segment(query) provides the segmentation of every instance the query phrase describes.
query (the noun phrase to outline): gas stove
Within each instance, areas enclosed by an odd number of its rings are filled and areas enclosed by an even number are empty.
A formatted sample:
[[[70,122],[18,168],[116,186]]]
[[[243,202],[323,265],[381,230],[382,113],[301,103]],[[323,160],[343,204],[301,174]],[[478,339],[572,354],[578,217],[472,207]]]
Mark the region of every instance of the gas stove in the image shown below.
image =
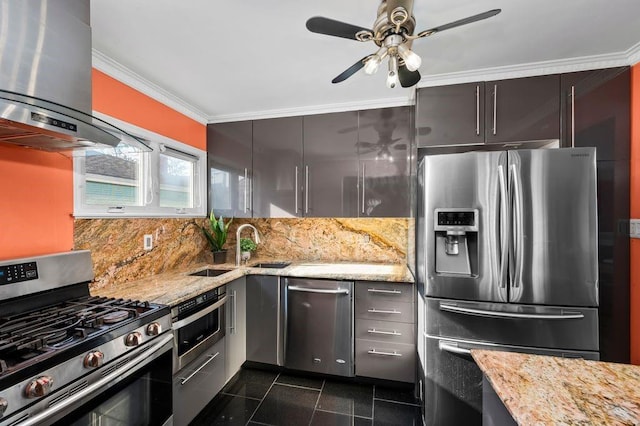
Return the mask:
[[[103,379],[109,375],[118,378],[126,364],[130,369],[152,355],[151,351],[170,351],[172,341],[170,312],[168,307],[141,301],[89,296],[88,284],[93,277],[90,255],[86,250],[0,263],[0,424],[31,424],[50,423],[69,413],[68,408],[85,403],[90,397],[87,388],[102,392],[111,385]],[[83,392],[87,397],[78,398]]]

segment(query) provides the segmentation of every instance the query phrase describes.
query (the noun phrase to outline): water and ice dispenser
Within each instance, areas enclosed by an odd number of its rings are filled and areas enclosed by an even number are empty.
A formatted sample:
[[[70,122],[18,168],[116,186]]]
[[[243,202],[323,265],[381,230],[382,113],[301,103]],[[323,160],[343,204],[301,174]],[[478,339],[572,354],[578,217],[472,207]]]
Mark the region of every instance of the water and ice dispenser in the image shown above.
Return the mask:
[[[478,219],[479,211],[475,209],[462,209],[440,208],[434,210],[434,228],[436,245],[435,252],[436,274],[451,274],[472,276],[477,275],[478,259]]]

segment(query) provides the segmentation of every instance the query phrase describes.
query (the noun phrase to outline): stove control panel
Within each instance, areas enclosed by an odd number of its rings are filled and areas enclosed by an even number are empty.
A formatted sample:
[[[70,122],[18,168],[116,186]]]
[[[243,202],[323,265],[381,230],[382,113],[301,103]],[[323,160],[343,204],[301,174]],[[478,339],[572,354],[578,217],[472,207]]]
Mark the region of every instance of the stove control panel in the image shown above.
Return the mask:
[[[0,285],[10,284],[38,279],[38,271],[36,262],[30,262],[26,263],[14,264],[0,266]]]

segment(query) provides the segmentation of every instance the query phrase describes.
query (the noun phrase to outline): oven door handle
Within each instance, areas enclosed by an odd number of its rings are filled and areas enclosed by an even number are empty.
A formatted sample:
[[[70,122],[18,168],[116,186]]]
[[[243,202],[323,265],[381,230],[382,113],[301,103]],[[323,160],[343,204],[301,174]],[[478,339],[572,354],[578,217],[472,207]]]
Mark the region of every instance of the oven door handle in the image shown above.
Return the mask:
[[[86,388],[46,410],[39,413],[35,416],[27,419],[19,425],[23,426],[30,426],[37,425],[54,415],[66,409],[71,405],[95,393],[102,393],[108,388],[126,378],[139,369],[157,358],[163,351],[165,345],[172,343],[173,337],[170,332],[160,338],[158,342],[141,351],[132,359]]]
[[[193,314],[182,320],[174,322],[172,327],[174,331],[175,330],[179,329],[196,321],[209,314],[222,306],[227,303],[228,297],[225,295],[221,300]]]

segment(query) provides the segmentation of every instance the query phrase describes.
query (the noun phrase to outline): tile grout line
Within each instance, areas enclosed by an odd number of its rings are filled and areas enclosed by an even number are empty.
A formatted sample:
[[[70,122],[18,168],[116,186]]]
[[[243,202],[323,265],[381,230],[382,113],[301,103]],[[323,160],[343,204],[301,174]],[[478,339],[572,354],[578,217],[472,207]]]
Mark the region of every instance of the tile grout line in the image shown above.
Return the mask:
[[[311,418],[309,422],[309,426],[310,426],[312,422],[316,412],[319,402],[319,400],[321,396],[325,386],[326,380],[323,379],[321,388],[317,398],[316,403],[313,410]]]
[[[264,400],[280,376],[281,373],[278,373],[276,377],[273,381],[271,385],[260,401],[260,402],[256,408],[247,422],[245,426],[249,424],[261,406]],[[256,421],[256,423],[262,423],[257,421]]]
[[[283,386],[291,387],[306,390],[319,391],[323,388],[317,389],[319,388],[315,388],[298,385],[283,383],[276,382],[278,383],[274,383],[281,386]],[[324,384],[324,379],[323,382]]]
[[[368,417],[359,415],[352,414],[348,414],[341,412],[333,411],[325,409],[317,409],[314,411],[319,411],[327,413],[336,414],[344,416],[355,417],[362,419],[369,420],[373,420],[372,417]]]
[[[235,394],[227,392],[221,392],[218,394],[224,395],[241,398],[256,401],[261,401],[261,399],[259,398],[248,397],[246,396]]]
[[[400,404],[405,405],[417,407],[421,407],[419,403],[409,403],[401,401],[392,400],[381,398],[374,398],[375,400],[384,401],[384,402]]]

